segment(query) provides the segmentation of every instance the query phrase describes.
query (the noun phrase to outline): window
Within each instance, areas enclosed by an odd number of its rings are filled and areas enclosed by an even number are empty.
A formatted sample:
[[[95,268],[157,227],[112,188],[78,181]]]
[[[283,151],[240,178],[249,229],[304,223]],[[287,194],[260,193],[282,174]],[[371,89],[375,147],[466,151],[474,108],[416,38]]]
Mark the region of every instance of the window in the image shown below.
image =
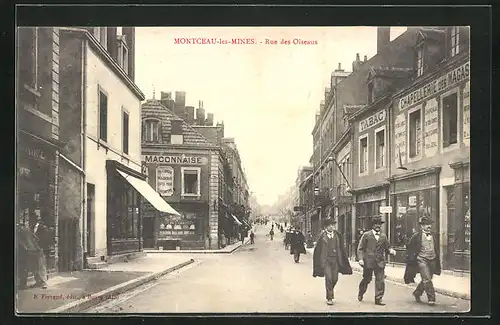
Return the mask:
[[[143,140],[147,142],[158,142],[159,140],[159,121],[157,120],[146,120],[143,125]]]
[[[93,30],[93,34],[95,38],[99,41],[99,43],[106,48],[107,48],[107,28],[105,27],[94,27]]]
[[[443,112],[443,116],[442,120],[443,126],[443,147],[448,147],[453,144],[457,144],[458,126],[458,121],[457,92],[448,96],[444,97],[442,102]]]
[[[128,113],[124,111],[123,114],[123,132],[122,136],[123,142],[123,153],[128,154],[129,152],[129,115]]]
[[[101,89],[99,92],[99,139],[104,140],[102,141],[107,141],[107,125],[108,109],[107,111],[108,105],[108,101],[107,96]]]
[[[381,168],[385,166],[385,129],[380,129],[382,130],[376,131],[375,138],[376,143],[375,144],[375,169],[377,169]]]
[[[459,27],[452,27],[451,34],[451,58],[459,53]]]
[[[423,47],[421,47],[417,49],[417,77],[422,75],[423,73]]]
[[[19,67],[20,71],[20,76],[24,83],[25,84],[38,91],[39,69],[38,55],[39,53],[39,27],[31,28],[24,27],[19,29],[19,32],[18,36],[19,42],[18,54],[20,59]]]
[[[369,82],[371,83],[368,83],[368,104],[371,104],[373,101],[373,82]]]
[[[368,168],[368,137],[367,135],[362,138],[360,138],[359,143],[360,151],[359,149],[360,154],[359,161],[359,173],[361,174],[367,172]]]
[[[182,178],[182,195],[189,196],[201,196],[200,189],[200,178],[201,168],[181,168]]]
[[[118,181],[113,184],[113,189],[109,191],[110,198],[108,201],[110,205],[110,214],[108,215],[109,231],[111,239],[137,239],[139,236],[138,228],[139,210],[139,206],[138,193],[130,186],[122,181],[123,180]]]
[[[420,156],[421,152],[422,139],[421,128],[421,110],[419,109],[409,114],[409,154],[410,158],[416,157]]]
[[[125,37],[125,35],[118,36],[118,43],[119,41],[118,50],[118,63],[123,69],[127,74],[128,72],[128,49],[126,45]]]

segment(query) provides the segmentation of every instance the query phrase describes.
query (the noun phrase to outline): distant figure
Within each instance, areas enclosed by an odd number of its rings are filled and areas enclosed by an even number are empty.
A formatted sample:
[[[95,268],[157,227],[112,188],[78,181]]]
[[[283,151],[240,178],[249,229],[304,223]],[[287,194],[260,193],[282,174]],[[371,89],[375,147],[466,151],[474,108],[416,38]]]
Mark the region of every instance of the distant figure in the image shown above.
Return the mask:
[[[250,233],[250,244],[254,244],[254,239],[255,235],[253,231],[253,229]]]
[[[290,245],[292,233],[291,232],[287,230],[285,236],[284,240],[285,250],[288,250]]]
[[[300,254],[306,254],[306,251],[304,246],[305,242],[305,238],[303,234],[300,230],[298,226],[296,226],[294,231],[291,235],[290,246],[290,254],[293,254],[295,263],[299,263],[300,258]]]
[[[273,241],[274,232],[273,228],[272,228],[269,233],[271,241]]]
[[[311,231],[308,231],[307,239],[306,240],[306,244],[307,248],[312,248],[314,247],[314,243],[313,238]]]

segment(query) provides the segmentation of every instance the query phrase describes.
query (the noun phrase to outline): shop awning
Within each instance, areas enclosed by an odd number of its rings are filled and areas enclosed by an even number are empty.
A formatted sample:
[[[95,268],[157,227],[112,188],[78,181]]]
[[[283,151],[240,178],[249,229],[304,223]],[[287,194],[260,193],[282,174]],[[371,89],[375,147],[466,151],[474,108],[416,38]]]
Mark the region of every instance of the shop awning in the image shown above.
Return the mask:
[[[238,225],[242,225],[242,224],[238,219],[237,217],[232,214],[231,215],[235,221]]]
[[[244,223],[249,227],[251,227],[251,225],[245,220],[243,220],[243,224]]]
[[[170,206],[146,181],[137,178],[119,170],[117,170],[120,175],[124,177],[127,182],[133,187],[152,205],[159,211],[175,215],[181,215],[177,211]]]

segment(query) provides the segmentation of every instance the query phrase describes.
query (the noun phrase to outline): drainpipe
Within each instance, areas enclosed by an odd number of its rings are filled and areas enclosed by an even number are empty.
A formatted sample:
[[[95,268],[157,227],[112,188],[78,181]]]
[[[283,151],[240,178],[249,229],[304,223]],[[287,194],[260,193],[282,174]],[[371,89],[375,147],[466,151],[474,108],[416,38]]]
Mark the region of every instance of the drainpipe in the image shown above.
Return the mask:
[[[392,114],[392,109],[393,102],[391,98],[391,103],[386,107],[387,112],[386,117],[387,115],[387,137],[386,135],[388,145],[387,156],[388,159],[386,159],[387,163],[388,173],[389,187],[387,191],[388,201],[388,206],[392,206],[391,199],[391,181],[390,181],[392,173]],[[387,221],[388,229],[388,233],[391,242],[393,241],[392,227],[392,220],[393,214],[398,214],[393,208],[393,213],[389,215]],[[394,261],[395,257],[389,255],[389,261],[393,260],[392,261],[392,265],[394,266]]]
[[[81,223],[82,235],[81,243],[82,247],[82,251],[87,253],[82,254],[83,264],[84,266],[86,264],[86,260],[90,252],[87,251],[88,244],[87,242],[88,238],[87,234],[88,230],[87,217],[87,202],[86,169],[86,140],[87,136],[86,127],[86,68],[86,46],[87,40],[83,37],[81,44],[82,57],[81,72],[82,76],[81,93],[81,131],[82,129],[81,138],[81,162],[83,171],[82,178],[82,201],[82,216]]]

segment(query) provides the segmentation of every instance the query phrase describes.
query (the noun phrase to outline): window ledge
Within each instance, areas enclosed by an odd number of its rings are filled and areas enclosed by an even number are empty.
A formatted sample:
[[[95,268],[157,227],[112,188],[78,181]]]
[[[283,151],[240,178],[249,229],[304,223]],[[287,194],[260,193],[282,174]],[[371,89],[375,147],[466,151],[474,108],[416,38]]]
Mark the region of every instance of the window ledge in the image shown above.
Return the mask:
[[[196,197],[194,198],[198,197],[201,197],[201,194],[186,194],[184,193],[180,195],[183,197]]]
[[[385,171],[386,167],[385,166],[381,166],[381,167],[375,169],[374,172],[374,173],[378,173],[384,171]]]
[[[422,154],[420,154],[420,155],[412,157],[408,157],[407,161],[409,162],[407,163],[411,163],[416,162],[422,159]]]
[[[443,146],[442,149],[442,153],[446,153],[449,152],[454,151],[460,148],[459,144],[457,143],[453,143],[455,144],[452,144],[446,147]]]
[[[368,171],[365,171],[361,173],[358,173],[359,178],[360,177],[363,177],[369,175]]]
[[[97,140],[98,146],[102,146],[106,148],[108,151],[111,147],[110,145],[107,141],[100,139],[102,138],[98,138]]]

